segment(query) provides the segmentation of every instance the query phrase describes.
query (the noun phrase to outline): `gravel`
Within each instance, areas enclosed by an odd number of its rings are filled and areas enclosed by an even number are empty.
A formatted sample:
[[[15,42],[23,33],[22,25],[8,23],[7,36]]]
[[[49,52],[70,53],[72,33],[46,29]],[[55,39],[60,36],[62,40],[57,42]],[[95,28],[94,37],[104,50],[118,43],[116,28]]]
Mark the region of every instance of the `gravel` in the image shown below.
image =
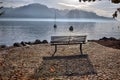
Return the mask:
[[[54,46],[52,46],[49,44],[39,44],[27,46],[18,47],[14,47],[3,50],[4,49],[0,50],[0,80],[43,80],[120,80],[120,49],[115,49],[108,47],[106,47],[94,42],[87,42],[87,44],[83,45],[83,50],[84,54],[87,54],[87,56],[78,58],[78,57],[80,53],[79,49],[79,45],[66,45],[58,46],[58,52],[54,55],[59,57],[58,59],[51,58],[52,53],[53,55],[54,50]],[[93,71],[97,73],[95,74],[90,74],[88,73],[85,71]],[[51,59],[44,59],[44,57],[47,57]],[[80,73],[77,75],[72,75],[75,73]],[[68,71],[67,75],[65,75],[66,71]],[[85,73],[81,75],[82,72],[86,72]],[[72,58],[70,57],[71,55],[72,57]],[[67,55],[67,59],[66,57]],[[66,67],[67,65],[67,69]]]

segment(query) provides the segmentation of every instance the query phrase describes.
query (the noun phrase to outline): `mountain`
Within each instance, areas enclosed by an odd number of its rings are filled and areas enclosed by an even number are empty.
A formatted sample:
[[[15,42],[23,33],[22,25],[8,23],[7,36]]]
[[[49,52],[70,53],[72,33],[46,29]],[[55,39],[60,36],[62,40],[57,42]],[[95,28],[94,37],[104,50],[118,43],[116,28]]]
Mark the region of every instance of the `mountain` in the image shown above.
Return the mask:
[[[48,8],[47,6],[41,4],[33,3],[35,4],[31,4],[24,6],[16,8],[4,8],[5,10],[5,14],[0,17],[5,18],[55,18],[55,12],[56,14],[56,18],[94,18],[111,19],[109,18],[104,17],[100,16],[99,16],[92,12],[89,12],[81,10],[76,10],[78,9],[74,10],[60,10],[52,8]]]
[[[37,4],[30,4],[26,6],[24,6],[17,8],[5,8],[5,14],[0,17],[11,18],[54,18],[55,16],[55,9],[49,8],[47,6],[39,4],[35,3]],[[63,17],[58,13],[60,12],[56,13],[56,15],[59,17]]]
[[[68,11],[70,12],[65,15],[69,18],[85,18],[94,19],[98,18],[99,19],[113,19],[111,18],[100,16],[99,17],[96,13],[84,11],[83,10],[79,10],[75,9],[75,10]]]

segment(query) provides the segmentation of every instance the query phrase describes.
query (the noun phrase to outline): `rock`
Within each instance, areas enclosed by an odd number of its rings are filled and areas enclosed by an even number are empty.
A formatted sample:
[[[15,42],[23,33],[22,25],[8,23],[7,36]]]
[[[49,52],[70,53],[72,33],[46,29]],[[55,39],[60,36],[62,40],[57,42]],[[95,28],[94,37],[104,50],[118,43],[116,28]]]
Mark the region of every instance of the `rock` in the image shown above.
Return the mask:
[[[4,45],[0,45],[0,48],[6,48],[8,46]]]
[[[33,45],[33,43],[31,42],[26,42],[28,43],[26,44]]]
[[[106,37],[104,37],[100,39],[98,40],[108,40],[108,38]]]
[[[22,40],[21,45],[26,46],[26,42],[23,42]]]
[[[47,40],[43,40],[42,43],[48,43],[48,41]]]
[[[99,40],[117,40],[117,39],[113,37],[107,38],[108,37],[104,37]]]
[[[36,39],[34,43],[35,44],[40,44],[42,42],[40,40]]]
[[[16,47],[20,47],[23,46],[19,43],[14,43],[13,46]]]
[[[116,40],[116,38],[112,37],[110,37],[109,40]]]

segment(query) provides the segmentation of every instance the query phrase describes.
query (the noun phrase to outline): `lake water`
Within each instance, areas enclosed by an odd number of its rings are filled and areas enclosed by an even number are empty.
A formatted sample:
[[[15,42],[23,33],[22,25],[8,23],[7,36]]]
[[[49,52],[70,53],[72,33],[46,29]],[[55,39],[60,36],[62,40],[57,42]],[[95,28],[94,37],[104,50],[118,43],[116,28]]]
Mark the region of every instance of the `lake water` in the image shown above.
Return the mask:
[[[69,20],[67,19],[57,19],[56,21],[57,27],[55,30],[53,27],[54,23],[54,19],[0,19],[0,45],[11,45],[16,42],[27,41],[35,41],[37,39],[43,40],[45,39],[49,41],[51,36],[60,35],[64,36],[65,35],[87,35],[89,40],[94,39],[98,39],[104,37],[114,37],[120,39],[120,23],[119,21],[105,20],[97,20],[91,19],[93,20],[85,19],[80,19],[82,20],[74,19]],[[72,26],[74,27],[74,31],[72,32],[69,31],[69,27]]]

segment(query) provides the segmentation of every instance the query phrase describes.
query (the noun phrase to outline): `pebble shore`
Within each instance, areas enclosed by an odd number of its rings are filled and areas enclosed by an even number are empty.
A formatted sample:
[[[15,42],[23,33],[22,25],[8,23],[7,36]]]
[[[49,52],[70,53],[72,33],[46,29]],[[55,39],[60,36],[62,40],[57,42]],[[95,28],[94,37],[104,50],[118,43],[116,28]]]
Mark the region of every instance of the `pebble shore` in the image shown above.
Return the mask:
[[[36,78],[32,76],[35,74],[35,70],[40,68],[43,61],[43,57],[46,56],[50,56],[53,54],[54,50],[54,46],[52,46],[48,43],[44,44],[29,45],[20,47],[14,47],[2,49],[0,51],[0,80],[36,80]],[[117,49],[109,47],[104,46],[99,44],[95,42],[88,42],[84,45],[83,46],[83,50],[84,54],[88,54],[90,60],[95,70],[96,70],[97,74],[93,75],[74,76],[64,76],[46,77],[47,78],[39,77],[37,80],[120,80],[120,49]],[[74,55],[78,55],[80,54],[79,49],[79,45],[60,45],[62,46],[58,46],[58,50],[55,56],[65,56]]]

